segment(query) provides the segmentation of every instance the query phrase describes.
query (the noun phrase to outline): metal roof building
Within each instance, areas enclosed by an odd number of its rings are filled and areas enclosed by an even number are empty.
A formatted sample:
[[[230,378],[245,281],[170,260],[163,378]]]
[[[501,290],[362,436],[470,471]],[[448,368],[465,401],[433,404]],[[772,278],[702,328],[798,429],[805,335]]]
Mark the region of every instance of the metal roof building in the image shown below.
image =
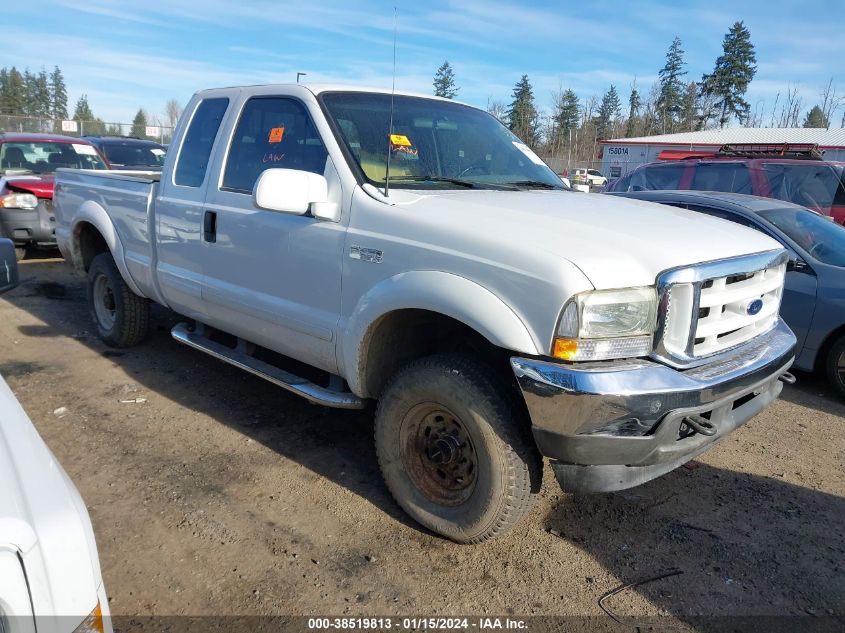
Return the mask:
[[[682,158],[686,155],[716,150],[725,144],[816,144],[823,151],[825,160],[845,161],[845,128],[727,128],[641,137],[604,140],[599,141],[601,147],[602,173],[611,178],[623,175],[641,164],[662,159]]]

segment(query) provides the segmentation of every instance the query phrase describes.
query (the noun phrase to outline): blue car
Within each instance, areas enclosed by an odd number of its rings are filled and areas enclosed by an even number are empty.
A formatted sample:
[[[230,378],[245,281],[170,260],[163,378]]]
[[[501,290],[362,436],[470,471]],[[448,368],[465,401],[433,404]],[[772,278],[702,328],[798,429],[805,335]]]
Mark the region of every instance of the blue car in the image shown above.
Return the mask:
[[[640,191],[608,194],[680,207],[718,217],[759,230],[779,241],[790,253],[780,314],[797,336],[795,369],[823,372],[838,394],[845,398],[845,227],[833,223],[830,219],[806,208],[779,200],[731,193],[686,191]]]

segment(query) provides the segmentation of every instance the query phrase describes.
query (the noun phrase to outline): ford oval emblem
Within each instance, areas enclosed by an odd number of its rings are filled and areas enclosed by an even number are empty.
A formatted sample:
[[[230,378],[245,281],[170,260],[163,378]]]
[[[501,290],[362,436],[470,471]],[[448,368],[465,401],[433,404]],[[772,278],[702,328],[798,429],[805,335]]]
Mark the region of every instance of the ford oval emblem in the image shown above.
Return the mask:
[[[746,309],[747,315],[757,315],[762,309],[764,305],[762,299],[755,299],[748,304]]]

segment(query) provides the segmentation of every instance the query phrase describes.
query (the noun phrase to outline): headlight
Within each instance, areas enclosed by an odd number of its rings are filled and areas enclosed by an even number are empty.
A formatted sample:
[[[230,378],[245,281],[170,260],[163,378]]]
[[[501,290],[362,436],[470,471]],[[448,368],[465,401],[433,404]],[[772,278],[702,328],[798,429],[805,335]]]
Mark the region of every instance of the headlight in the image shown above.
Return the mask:
[[[0,196],[0,208],[8,208],[33,209],[37,207],[38,201],[36,196],[32,194],[13,193],[4,196]]]
[[[656,312],[657,302],[655,287],[639,287],[628,289],[586,292],[575,296],[566,304],[560,318],[552,352],[553,357],[571,361],[594,360],[644,356],[652,352],[652,338],[656,325]]]

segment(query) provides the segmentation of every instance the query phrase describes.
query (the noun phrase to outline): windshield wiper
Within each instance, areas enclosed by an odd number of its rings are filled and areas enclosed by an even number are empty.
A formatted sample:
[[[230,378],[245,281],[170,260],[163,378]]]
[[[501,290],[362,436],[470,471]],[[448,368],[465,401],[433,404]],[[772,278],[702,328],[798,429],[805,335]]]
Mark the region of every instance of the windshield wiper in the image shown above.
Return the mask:
[[[563,182],[560,187],[543,181],[531,180],[524,180],[522,181],[508,182],[507,185],[523,188],[530,188],[562,190],[564,189]]]
[[[436,176],[397,176],[391,178],[391,181],[438,182],[454,184],[468,188],[489,189],[502,189],[515,190],[513,183],[489,183],[460,179],[460,178]]]

